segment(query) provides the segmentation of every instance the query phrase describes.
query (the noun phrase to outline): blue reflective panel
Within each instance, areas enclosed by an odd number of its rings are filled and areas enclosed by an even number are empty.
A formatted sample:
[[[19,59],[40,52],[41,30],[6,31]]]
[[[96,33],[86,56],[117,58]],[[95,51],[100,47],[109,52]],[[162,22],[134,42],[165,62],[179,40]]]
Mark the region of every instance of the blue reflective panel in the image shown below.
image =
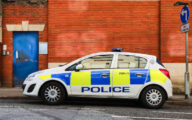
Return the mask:
[[[103,71],[92,71],[91,74],[91,85],[110,85],[110,71],[109,70],[105,70]],[[104,76],[101,75],[108,75],[104,77]]]
[[[53,74],[52,73],[51,78],[57,78],[62,80],[65,84],[69,86],[70,84],[71,73],[63,73],[59,74]]]
[[[148,69],[130,69],[130,84],[145,84],[145,82],[150,82],[150,73]],[[142,75],[137,75],[137,74],[141,74]]]
[[[25,78],[30,74],[34,72],[38,71],[38,42],[39,36],[38,32],[13,32],[13,80],[14,86],[15,86],[19,87],[23,85],[22,84]]]

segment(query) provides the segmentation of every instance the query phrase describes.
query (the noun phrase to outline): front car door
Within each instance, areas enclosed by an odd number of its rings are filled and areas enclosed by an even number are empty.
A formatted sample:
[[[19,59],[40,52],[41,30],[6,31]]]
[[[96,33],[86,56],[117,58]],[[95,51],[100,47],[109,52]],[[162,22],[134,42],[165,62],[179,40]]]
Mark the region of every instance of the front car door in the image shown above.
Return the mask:
[[[67,69],[68,71],[71,70],[71,84],[70,82],[71,90],[71,94],[76,96],[80,95],[97,96],[112,96],[112,92],[111,87],[112,87],[111,82],[111,71],[110,69],[112,65],[113,59],[114,54],[101,54],[99,55],[95,55],[84,59],[72,65]],[[83,69],[79,71],[75,70],[75,69],[78,64],[82,64],[83,65]]]
[[[130,97],[135,97],[140,89],[144,84],[150,80],[149,75],[150,74],[148,69],[145,69],[145,68],[147,64],[147,59],[138,56],[126,54],[119,54],[117,58],[117,69],[113,70],[113,95],[114,97],[118,96],[127,97],[132,98]]]

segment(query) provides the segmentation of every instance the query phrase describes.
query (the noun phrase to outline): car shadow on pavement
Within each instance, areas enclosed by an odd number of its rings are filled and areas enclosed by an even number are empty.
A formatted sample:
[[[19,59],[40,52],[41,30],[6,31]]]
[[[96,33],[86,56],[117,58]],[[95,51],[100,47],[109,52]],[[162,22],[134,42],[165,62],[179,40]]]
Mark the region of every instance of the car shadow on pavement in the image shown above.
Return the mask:
[[[68,98],[68,100],[64,102],[64,104],[73,105],[82,105],[87,106],[85,105],[90,106],[118,106],[116,107],[120,106],[123,107],[121,106],[127,107],[125,106],[130,107],[137,107],[141,106],[139,102],[137,100],[121,99],[114,99],[104,98],[106,99],[102,98]]]
[[[141,104],[136,100],[124,99],[118,99],[102,98],[85,98],[73,97],[69,97],[71,98],[67,98],[61,105],[68,106],[103,106],[120,107],[131,107],[142,108]],[[27,98],[29,99],[25,101],[26,104],[30,104],[39,105],[37,104],[44,105],[48,105],[44,103],[41,99],[37,98],[31,98],[33,99]]]

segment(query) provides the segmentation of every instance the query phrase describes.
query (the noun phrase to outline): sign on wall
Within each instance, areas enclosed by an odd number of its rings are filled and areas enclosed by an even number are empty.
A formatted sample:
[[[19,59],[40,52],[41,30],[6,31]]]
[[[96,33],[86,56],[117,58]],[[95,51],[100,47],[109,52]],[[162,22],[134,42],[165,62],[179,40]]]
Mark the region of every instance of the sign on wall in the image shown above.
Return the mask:
[[[46,42],[39,42],[39,54],[48,54],[48,43]]]

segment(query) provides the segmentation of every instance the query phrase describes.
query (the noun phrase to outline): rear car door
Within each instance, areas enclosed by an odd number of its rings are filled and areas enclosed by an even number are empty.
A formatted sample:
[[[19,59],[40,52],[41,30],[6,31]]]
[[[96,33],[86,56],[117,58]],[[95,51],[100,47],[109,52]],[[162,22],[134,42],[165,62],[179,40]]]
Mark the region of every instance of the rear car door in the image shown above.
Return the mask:
[[[70,82],[71,90],[71,94],[74,95],[99,96],[112,96],[111,86],[112,88],[111,81],[111,74],[110,69],[112,64],[113,58],[113,54],[106,54],[102,55],[97,55],[84,59],[76,64],[76,65],[81,64],[83,65],[83,69],[79,71],[75,71],[75,70],[71,72],[71,84]],[[74,65],[73,68],[75,68]]]
[[[131,97],[135,97],[138,93],[138,92],[145,83],[150,81],[150,74],[149,69],[145,69],[145,68],[147,64],[147,59],[138,56],[125,54],[119,54],[117,60],[117,69],[113,70],[113,96]]]

